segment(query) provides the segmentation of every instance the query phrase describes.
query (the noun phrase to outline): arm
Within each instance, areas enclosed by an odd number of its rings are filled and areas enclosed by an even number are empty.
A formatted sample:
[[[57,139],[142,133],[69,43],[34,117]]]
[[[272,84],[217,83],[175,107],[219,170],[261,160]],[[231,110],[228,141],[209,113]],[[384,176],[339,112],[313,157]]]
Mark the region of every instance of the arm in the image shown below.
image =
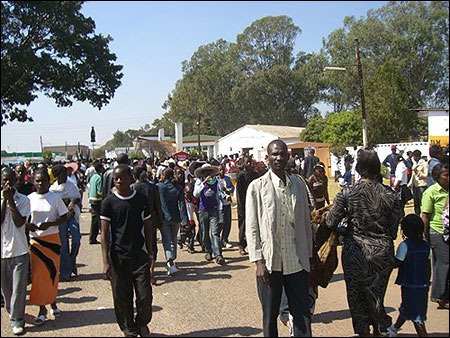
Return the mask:
[[[152,235],[152,228],[150,222],[150,218],[147,218],[149,219],[144,220],[143,224],[145,237],[147,251],[151,260],[153,260],[152,243],[153,240]]]
[[[331,209],[327,214],[326,219],[326,223],[328,227],[332,230],[335,230],[340,221],[345,217],[345,202],[344,198],[343,193],[342,191],[339,191],[336,196],[333,203],[333,207]]]
[[[101,237],[102,256],[103,258],[103,271],[105,275],[106,279],[111,280],[111,276],[110,265],[108,257],[108,252],[110,245],[110,221],[102,218],[101,223],[101,230],[102,228]]]
[[[424,239],[428,241],[429,241],[428,235],[429,231],[430,221],[431,217],[431,213],[422,212],[422,219],[424,223],[425,227],[424,228]]]
[[[56,226],[58,226],[67,223],[68,219],[68,215],[67,213],[54,220],[56,221],[50,222],[43,222],[40,224],[38,229],[41,230],[46,230],[51,227]]]
[[[179,190],[178,201],[179,207],[182,224],[183,226],[187,226],[188,224],[188,219],[186,205],[184,197],[184,193],[181,189]]]
[[[328,189],[328,178],[326,178],[325,189],[325,196],[324,196],[326,201],[329,206],[330,204]]]
[[[195,198],[198,198],[200,195],[204,187],[204,185],[200,178],[195,181],[194,191],[193,194]]]
[[[6,199],[4,199],[2,200],[1,209],[1,223],[3,226],[3,223],[5,219],[7,203]]]

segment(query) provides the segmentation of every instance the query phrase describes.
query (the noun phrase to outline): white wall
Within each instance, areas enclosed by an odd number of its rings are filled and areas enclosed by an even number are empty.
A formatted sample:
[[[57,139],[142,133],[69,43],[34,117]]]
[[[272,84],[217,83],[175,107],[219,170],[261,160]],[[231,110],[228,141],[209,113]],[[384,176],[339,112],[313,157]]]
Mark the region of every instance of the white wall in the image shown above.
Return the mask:
[[[265,155],[265,151],[263,151],[272,140],[277,139],[274,135],[256,130],[252,128],[247,127],[243,127],[243,128],[232,133],[224,137],[218,141],[218,155],[228,155],[236,153],[241,153],[243,148],[254,148],[251,152],[255,157],[256,160],[261,160],[256,157],[258,153],[263,153],[263,159]]]
[[[381,163],[391,152],[391,146],[396,144],[397,148],[397,153],[403,152],[405,156],[408,151],[420,150],[422,152],[422,156],[426,156],[429,157],[429,146],[428,142],[414,142],[410,143],[398,143],[380,144],[373,148],[377,153]],[[345,170],[343,164],[342,155],[339,159],[339,162],[337,163],[336,159],[333,160],[334,155],[331,154],[331,174],[334,175],[335,171],[339,170],[343,176]],[[355,151],[354,147],[346,147],[350,154],[355,160],[357,151],[357,150],[362,147],[358,147]]]

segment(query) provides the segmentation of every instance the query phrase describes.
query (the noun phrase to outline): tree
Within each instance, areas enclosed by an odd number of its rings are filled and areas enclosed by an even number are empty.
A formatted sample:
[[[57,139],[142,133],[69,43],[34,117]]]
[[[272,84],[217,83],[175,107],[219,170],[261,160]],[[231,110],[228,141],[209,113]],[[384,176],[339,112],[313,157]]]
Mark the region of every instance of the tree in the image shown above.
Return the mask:
[[[52,163],[53,155],[51,151],[44,151],[42,154],[42,156],[44,163],[48,164]]]
[[[37,98],[37,93],[41,93],[55,100],[57,106],[64,107],[71,106],[74,100],[87,101],[93,106],[99,109],[109,103],[120,84],[122,66],[114,63],[116,56],[109,51],[108,44],[112,41],[112,37],[94,34],[95,24],[91,18],[84,17],[80,12],[83,1],[1,1],[2,40],[1,47],[1,126],[14,119],[20,122],[33,121],[24,108]]]
[[[304,141],[313,142],[323,142],[322,132],[326,126],[326,121],[319,113],[315,113],[309,120],[305,128],[301,133],[299,136],[300,140]]]
[[[292,17],[284,16],[268,16],[255,21],[240,34],[237,37],[237,44],[243,60],[246,65],[246,70],[252,73],[258,70],[269,69],[277,65],[290,66],[293,61],[293,57],[292,53],[296,37],[301,33],[301,29],[293,23]]]

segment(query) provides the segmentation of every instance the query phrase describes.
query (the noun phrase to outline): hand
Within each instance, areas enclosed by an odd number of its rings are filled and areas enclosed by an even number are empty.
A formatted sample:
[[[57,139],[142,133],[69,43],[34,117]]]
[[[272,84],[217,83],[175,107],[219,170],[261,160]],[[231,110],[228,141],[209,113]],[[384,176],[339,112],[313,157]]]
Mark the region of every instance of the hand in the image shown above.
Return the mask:
[[[266,285],[269,285],[268,271],[265,264],[263,260],[261,260],[256,262],[256,272],[257,280],[262,283]]]
[[[74,210],[74,206],[73,202],[70,202],[68,206],[68,210],[69,212],[73,212]]]
[[[28,223],[26,226],[26,228],[30,231],[34,232],[40,229],[39,228],[39,227],[33,223]]]
[[[5,183],[2,188],[3,196],[5,200],[9,201],[13,200],[14,193],[14,189],[7,183]]]
[[[111,280],[112,278],[110,265],[111,264],[107,263],[103,265],[105,266],[104,267],[103,271],[105,276],[104,277],[105,280]]]
[[[40,223],[40,224],[38,228],[38,230],[47,230],[50,226],[51,225],[47,222],[44,222]]]

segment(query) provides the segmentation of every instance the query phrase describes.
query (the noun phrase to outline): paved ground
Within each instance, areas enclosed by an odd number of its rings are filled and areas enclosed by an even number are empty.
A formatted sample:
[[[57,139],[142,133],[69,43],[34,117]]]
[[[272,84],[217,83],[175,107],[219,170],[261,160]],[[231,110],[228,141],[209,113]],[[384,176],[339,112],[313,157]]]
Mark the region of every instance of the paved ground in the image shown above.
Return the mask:
[[[202,337],[211,336],[262,336],[261,308],[257,296],[254,266],[249,262],[247,257],[240,256],[236,247],[224,250],[224,256],[227,262],[226,267],[206,262],[201,253],[191,254],[184,250],[179,253],[178,264],[180,271],[175,277],[166,277],[164,267],[162,246],[159,241],[158,265],[156,270],[158,282],[154,288],[153,317],[150,327],[154,336]],[[53,336],[60,337],[122,336],[115,319],[112,300],[112,295],[109,282],[102,279],[102,262],[100,245],[88,245],[90,213],[83,213],[81,217],[81,225],[83,236],[78,262],[80,275],[72,281],[59,284],[58,304],[63,313],[58,319],[50,318],[42,327],[36,327],[31,323],[38,311],[38,307],[27,305],[26,312],[26,336],[35,337]],[[340,265],[331,283],[326,289],[319,288],[320,293],[312,326],[313,335],[317,337],[327,337],[354,336],[346,298],[345,286]],[[427,327],[431,337],[444,337],[449,335],[449,310],[437,310],[435,303],[429,303]],[[388,312],[395,320],[398,314],[398,308],[400,301],[400,288],[393,283],[397,272],[394,272],[386,295],[385,304]],[[6,311],[1,309],[1,336],[12,336]],[[406,323],[399,336],[415,336],[415,331],[411,323]],[[235,244],[237,240],[237,225],[236,214],[234,209],[231,239]],[[280,324],[280,336],[288,337],[288,330]]]

